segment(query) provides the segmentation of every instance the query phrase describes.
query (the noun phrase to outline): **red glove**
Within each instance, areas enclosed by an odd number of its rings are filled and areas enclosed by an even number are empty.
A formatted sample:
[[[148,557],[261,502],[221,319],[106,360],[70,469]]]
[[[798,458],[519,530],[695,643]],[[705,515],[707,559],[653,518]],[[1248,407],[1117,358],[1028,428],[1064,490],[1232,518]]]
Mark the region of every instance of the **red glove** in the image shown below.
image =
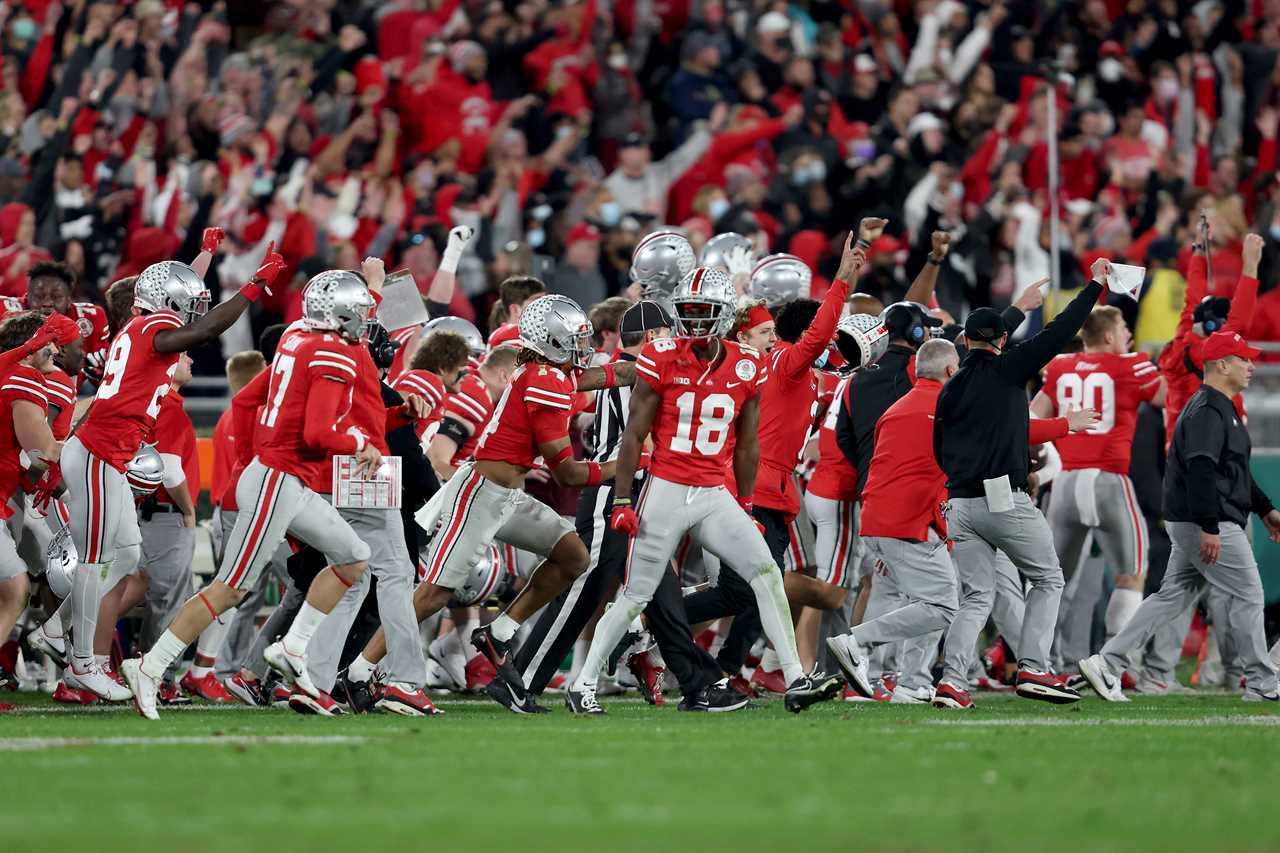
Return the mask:
[[[35,486],[35,491],[32,496],[33,507],[42,513],[46,513],[55,492],[62,483],[62,473],[58,461],[44,460],[48,467],[45,472]]]
[[[639,522],[637,514],[628,503],[620,505],[615,504],[611,520],[611,527],[615,530],[634,537],[638,532]]]
[[[221,243],[225,239],[226,235],[225,230],[219,227],[210,227],[204,229],[202,237],[201,251],[213,254],[217,253]]]
[[[44,326],[50,329],[53,336],[52,340],[60,347],[70,345],[81,338],[81,330],[78,323],[63,315],[54,313],[46,319]]]
[[[765,531],[764,524],[754,517],[753,512],[753,499],[749,496],[738,496],[736,499],[739,505],[753,521],[762,535]]]
[[[239,292],[252,302],[256,302],[263,292],[271,296],[271,286],[279,275],[285,268],[286,264],[282,256],[274,251],[275,245],[273,240],[269,245],[261,265],[250,282],[243,286]]]

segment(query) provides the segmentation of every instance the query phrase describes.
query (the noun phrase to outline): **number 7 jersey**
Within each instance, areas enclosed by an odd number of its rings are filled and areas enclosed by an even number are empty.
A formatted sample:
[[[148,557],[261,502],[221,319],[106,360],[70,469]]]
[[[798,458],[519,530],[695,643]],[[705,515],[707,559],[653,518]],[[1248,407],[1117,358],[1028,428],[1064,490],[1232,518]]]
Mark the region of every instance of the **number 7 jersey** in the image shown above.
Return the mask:
[[[157,311],[132,318],[118,333],[112,342],[103,369],[103,375],[90,409],[75,435],[91,453],[122,473],[144,439],[150,438],[162,399],[169,393],[173,374],[180,356],[177,352],[169,354],[156,352],[154,345],[156,335],[165,330],[180,328],[183,320],[172,311]]]
[[[1054,442],[1060,454],[1064,470],[1095,469],[1128,475],[1138,406],[1154,397],[1160,386],[1160,370],[1145,353],[1085,353],[1059,354],[1047,366],[1043,391],[1053,404],[1054,414],[1060,416],[1071,409],[1092,408],[1099,412],[1100,420],[1094,427],[1084,432],[1072,433]]]
[[[695,356],[689,339],[658,339],[645,346],[637,360],[637,381],[643,381],[659,394],[661,402],[651,428],[654,444],[651,474],[667,481],[692,486],[719,486],[725,483],[726,463],[723,450],[734,433],[736,420],[746,402],[758,396],[767,377],[767,368],[755,350],[724,340],[719,343],[725,350],[723,359],[715,368]]]

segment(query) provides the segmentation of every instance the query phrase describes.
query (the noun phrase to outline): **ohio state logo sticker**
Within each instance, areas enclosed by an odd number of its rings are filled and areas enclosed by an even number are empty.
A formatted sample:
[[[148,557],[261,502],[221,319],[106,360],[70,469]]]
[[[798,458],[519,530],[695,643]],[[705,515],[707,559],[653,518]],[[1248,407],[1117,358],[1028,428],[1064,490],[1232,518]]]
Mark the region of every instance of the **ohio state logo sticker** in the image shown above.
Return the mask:
[[[78,318],[77,323],[80,330],[82,337],[87,338],[92,334],[93,328],[91,321],[86,318]]]
[[[735,371],[740,380],[747,381],[753,379],[756,375],[757,369],[754,363],[748,360],[740,360],[735,366]]]

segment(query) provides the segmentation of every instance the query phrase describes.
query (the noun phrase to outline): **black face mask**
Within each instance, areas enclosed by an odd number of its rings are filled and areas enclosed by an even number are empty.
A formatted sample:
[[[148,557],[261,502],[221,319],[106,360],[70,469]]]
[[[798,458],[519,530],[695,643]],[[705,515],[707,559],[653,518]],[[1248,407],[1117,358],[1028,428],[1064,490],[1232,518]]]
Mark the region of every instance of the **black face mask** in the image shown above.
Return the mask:
[[[388,331],[382,324],[375,322],[369,325],[367,332],[367,346],[373,361],[378,368],[383,370],[391,368],[395,355],[401,346],[399,342],[391,340]]]

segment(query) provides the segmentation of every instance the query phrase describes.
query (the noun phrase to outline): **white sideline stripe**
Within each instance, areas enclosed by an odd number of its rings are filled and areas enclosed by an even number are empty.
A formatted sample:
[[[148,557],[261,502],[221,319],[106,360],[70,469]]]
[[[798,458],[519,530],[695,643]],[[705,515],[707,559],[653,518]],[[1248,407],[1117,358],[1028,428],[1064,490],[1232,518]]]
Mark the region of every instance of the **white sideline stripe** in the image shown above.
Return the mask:
[[[988,727],[1192,727],[1219,726],[1252,726],[1271,727],[1280,726],[1280,715],[1217,715],[1191,719],[1151,719],[1133,718],[1091,719],[1071,720],[1052,718],[949,720],[938,719],[925,721],[927,725],[937,726]]]
[[[0,752],[25,752],[67,747],[108,746],[228,745],[324,745],[366,742],[367,738],[353,735],[276,735],[246,736],[221,736],[112,737],[88,738],[0,738]]]

